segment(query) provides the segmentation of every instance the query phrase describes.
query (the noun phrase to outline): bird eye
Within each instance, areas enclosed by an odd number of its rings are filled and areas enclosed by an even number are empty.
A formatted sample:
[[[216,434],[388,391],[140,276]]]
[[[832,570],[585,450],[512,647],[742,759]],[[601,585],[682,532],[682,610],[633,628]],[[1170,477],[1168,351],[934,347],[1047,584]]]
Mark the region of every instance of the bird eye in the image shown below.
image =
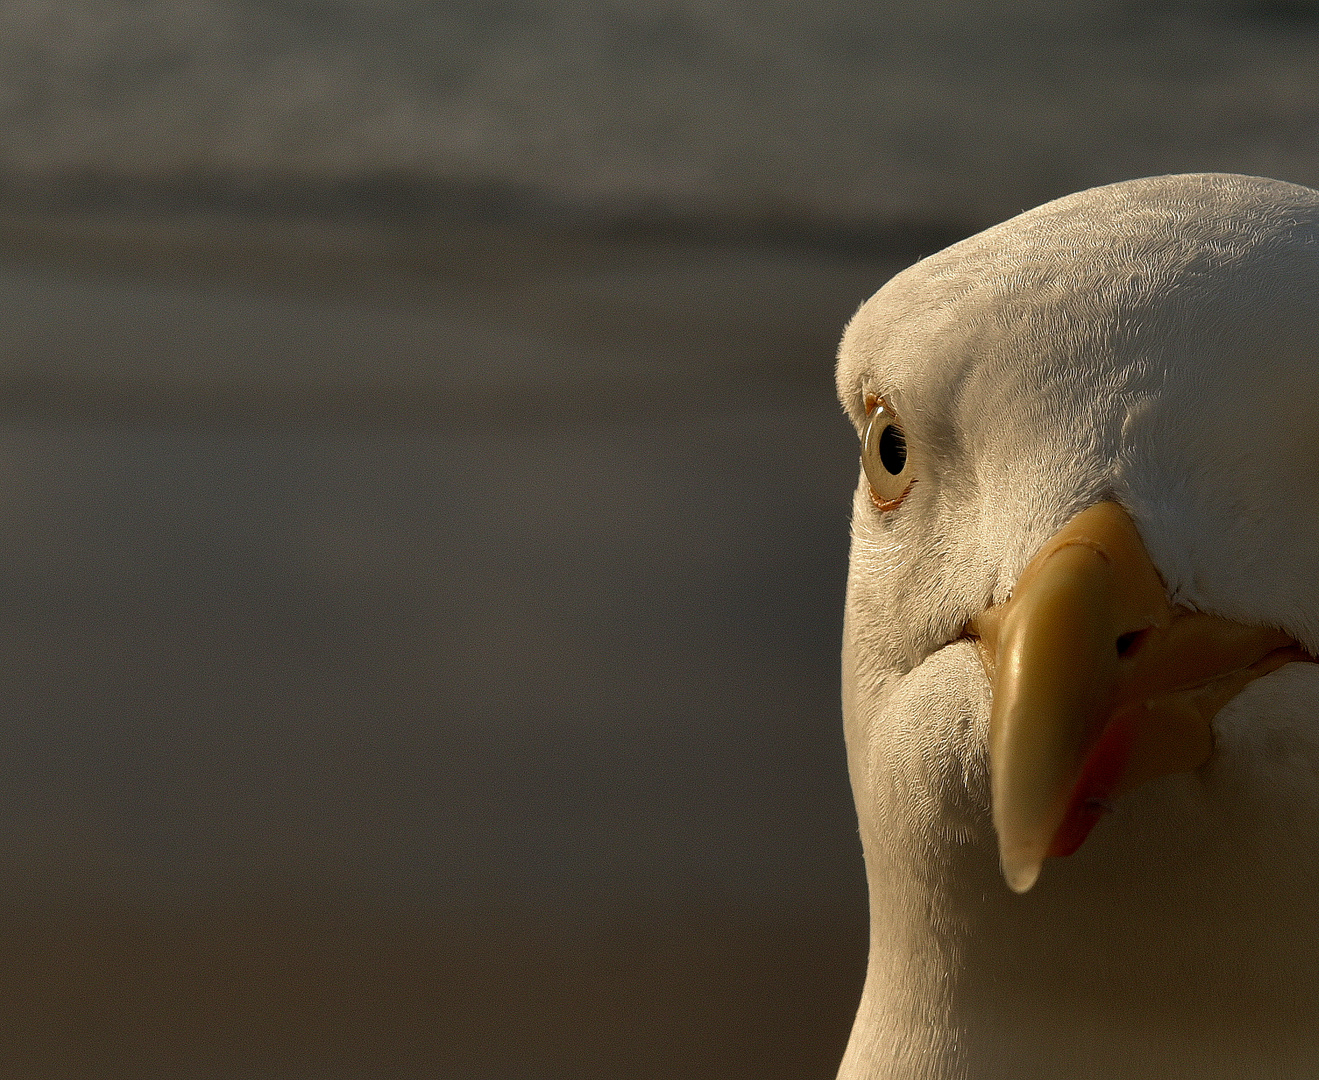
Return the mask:
[[[870,413],[862,434],[862,466],[870,486],[872,499],[880,510],[894,509],[905,495],[911,483],[905,434],[886,404],[878,402]]]

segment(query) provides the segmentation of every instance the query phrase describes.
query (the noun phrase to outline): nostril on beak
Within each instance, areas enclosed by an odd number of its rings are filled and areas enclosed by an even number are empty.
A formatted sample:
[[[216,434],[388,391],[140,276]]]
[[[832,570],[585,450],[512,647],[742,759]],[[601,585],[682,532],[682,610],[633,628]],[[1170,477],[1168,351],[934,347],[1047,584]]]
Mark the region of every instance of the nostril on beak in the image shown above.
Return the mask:
[[[1149,630],[1144,629],[1125,633],[1116,638],[1116,650],[1118,658],[1128,658],[1136,652],[1147,636]]]

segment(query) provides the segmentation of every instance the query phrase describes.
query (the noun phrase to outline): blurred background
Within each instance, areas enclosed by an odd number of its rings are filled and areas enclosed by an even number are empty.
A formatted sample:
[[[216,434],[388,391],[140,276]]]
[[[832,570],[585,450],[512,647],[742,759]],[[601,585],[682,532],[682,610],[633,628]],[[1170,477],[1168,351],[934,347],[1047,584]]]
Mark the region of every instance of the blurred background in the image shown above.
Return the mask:
[[[0,5],[0,1073],[10,1077],[230,1080],[548,1080],[554,1078],[828,1080],[841,1053],[865,969],[866,903],[840,729],[836,670],[856,443],[831,396],[833,346],[855,306],[915,257],[1046,199],[1099,183],[1159,172],[1222,170],[1319,184],[1319,3],[1302,0],[930,0],[924,3],[759,0],[16,0]]]

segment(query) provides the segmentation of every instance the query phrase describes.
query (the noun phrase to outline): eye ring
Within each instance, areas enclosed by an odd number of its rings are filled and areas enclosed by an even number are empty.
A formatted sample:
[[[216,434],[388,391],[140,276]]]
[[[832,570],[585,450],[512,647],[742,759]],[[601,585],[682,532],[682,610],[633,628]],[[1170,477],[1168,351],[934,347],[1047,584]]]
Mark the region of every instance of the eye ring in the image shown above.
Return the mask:
[[[867,416],[861,439],[861,464],[869,485],[871,498],[876,507],[882,511],[894,510],[905,497],[913,482],[910,459],[905,432],[891,408],[881,399],[876,399]]]

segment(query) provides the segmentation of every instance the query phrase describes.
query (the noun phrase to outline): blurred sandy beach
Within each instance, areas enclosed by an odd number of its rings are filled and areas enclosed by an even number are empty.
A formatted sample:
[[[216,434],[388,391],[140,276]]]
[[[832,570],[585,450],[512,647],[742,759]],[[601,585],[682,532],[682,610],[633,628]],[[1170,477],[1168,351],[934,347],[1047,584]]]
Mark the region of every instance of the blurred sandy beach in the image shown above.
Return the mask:
[[[211,217],[142,221],[100,214],[12,218],[0,224],[0,353],[5,390],[0,439],[0,656],[6,687],[0,874],[9,1015],[0,1064],[12,1074],[66,1076],[825,1076],[841,1049],[864,958],[864,897],[837,716],[837,655],[855,438],[832,402],[830,359],[838,326],[902,256],[599,237],[469,223],[404,232],[367,223]]]

